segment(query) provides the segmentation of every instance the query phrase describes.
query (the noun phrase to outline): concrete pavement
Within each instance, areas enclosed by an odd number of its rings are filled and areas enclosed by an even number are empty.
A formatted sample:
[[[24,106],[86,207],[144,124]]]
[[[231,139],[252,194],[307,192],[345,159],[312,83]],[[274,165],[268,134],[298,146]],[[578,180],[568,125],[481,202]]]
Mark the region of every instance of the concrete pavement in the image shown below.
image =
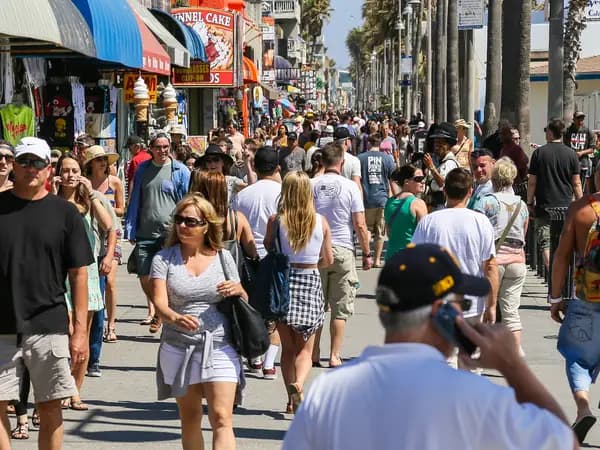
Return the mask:
[[[88,412],[65,411],[65,448],[74,450],[103,449],[137,450],[146,443],[151,448],[180,449],[178,416],[174,401],[157,402],[156,398],[155,367],[159,337],[151,334],[137,323],[146,315],[145,301],[135,277],[126,274],[125,265],[119,267],[118,282],[118,320],[117,327],[118,343],[104,344],[101,365],[103,374],[101,378],[86,378],[81,397],[91,406]],[[550,320],[545,301],[545,287],[534,275],[530,273],[522,300],[521,313],[524,326],[523,345],[528,362],[543,382],[558,399],[570,419],[574,418],[575,410],[564,373],[563,360],[556,350],[556,336],[559,326]],[[239,449],[278,449],[293,416],[282,413],[287,399],[282,380],[269,381],[248,376],[248,380],[244,405],[236,410],[234,417],[235,433]],[[349,358],[357,356],[366,345],[382,342],[383,335],[378,323],[374,301],[374,290],[379,269],[366,272],[359,271],[361,287],[355,315],[348,324],[343,356]],[[36,449],[37,432],[32,431],[28,441],[12,441],[15,449]],[[590,431],[587,442],[594,448],[600,448],[600,425]],[[205,441],[210,449],[211,435],[207,417],[203,423]],[[323,331],[322,358],[326,359],[328,348],[328,333]],[[592,405],[596,414],[599,396],[598,389],[592,387]],[[486,373],[492,382],[502,383],[504,379],[493,373]],[[316,376],[328,369],[313,369],[311,376]]]

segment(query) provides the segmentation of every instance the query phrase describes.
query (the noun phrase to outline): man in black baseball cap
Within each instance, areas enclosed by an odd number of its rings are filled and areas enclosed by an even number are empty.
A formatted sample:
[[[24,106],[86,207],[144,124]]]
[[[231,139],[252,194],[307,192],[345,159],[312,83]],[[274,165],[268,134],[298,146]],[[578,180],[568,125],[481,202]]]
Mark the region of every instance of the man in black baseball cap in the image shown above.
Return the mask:
[[[432,244],[410,245],[388,260],[380,276],[376,296],[381,322],[385,330],[385,345],[368,347],[351,363],[315,380],[285,437],[283,450],[302,448],[329,448],[394,450],[402,440],[402,448],[453,449],[565,449],[578,448],[561,408],[530,370],[522,357],[512,333],[502,325],[478,324],[471,328],[460,316],[462,294],[483,295],[489,288],[487,280],[463,274],[450,251]],[[466,371],[453,369],[445,362],[455,346],[448,336],[462,334],[481,350],[477,361],[463,353],[462,358],[469,363],[497,370],[504,376],[509,387],[500,386]]]

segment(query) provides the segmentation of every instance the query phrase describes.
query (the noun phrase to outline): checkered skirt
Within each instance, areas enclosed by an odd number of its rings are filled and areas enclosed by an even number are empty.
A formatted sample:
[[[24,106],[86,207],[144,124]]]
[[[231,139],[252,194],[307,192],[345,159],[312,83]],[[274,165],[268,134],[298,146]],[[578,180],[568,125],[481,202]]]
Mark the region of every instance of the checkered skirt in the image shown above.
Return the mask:
[[[308,340],[318,329],[324,322],[324,306],[322,288],[320,275],[318,269],[309,269],[291,268],[290,273],[290,303],[289,308],[285,322],[301,335],[302,335],[304,340]]]

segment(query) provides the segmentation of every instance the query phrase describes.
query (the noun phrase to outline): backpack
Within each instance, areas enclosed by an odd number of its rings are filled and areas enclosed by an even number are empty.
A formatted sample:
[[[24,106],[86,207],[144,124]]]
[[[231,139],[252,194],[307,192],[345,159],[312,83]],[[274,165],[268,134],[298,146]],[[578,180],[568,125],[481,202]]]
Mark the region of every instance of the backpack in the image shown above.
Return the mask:
[[[588,201],[594,212],[596,220],[589,229],[586,241],[585,252],[576,265],[575,277],[576,293],[579,299],[594,303],[600,303],[600,202],[589,195]]]

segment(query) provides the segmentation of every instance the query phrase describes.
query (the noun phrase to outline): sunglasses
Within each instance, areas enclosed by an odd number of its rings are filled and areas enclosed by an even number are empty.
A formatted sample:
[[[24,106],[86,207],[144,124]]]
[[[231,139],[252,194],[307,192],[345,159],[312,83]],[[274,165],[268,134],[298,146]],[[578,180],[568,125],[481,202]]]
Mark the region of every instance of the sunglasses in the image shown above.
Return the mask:
[[[187,217],[179,215],[174,215],[174,221],[176,225],[180,225],[184,224],[188,228],[195,228],[201,226],[205,226],[208,222],[191,217]]]
[[[16,163],[23,168],[32,167],[38,170],[40,170],[46,167],[47,167],[48,163],[47,161],[39,159],[40,158],[20,158],[16,160]]]
[[[417,183],[421,183],[425,180],[425,176],[415,176],[411,178],[411,180]]]
[[[0,153],[0,162],[3,158],[4,159],[8,162],[10,162],[14,160],[14,156],[12,154],[8,154]]]

